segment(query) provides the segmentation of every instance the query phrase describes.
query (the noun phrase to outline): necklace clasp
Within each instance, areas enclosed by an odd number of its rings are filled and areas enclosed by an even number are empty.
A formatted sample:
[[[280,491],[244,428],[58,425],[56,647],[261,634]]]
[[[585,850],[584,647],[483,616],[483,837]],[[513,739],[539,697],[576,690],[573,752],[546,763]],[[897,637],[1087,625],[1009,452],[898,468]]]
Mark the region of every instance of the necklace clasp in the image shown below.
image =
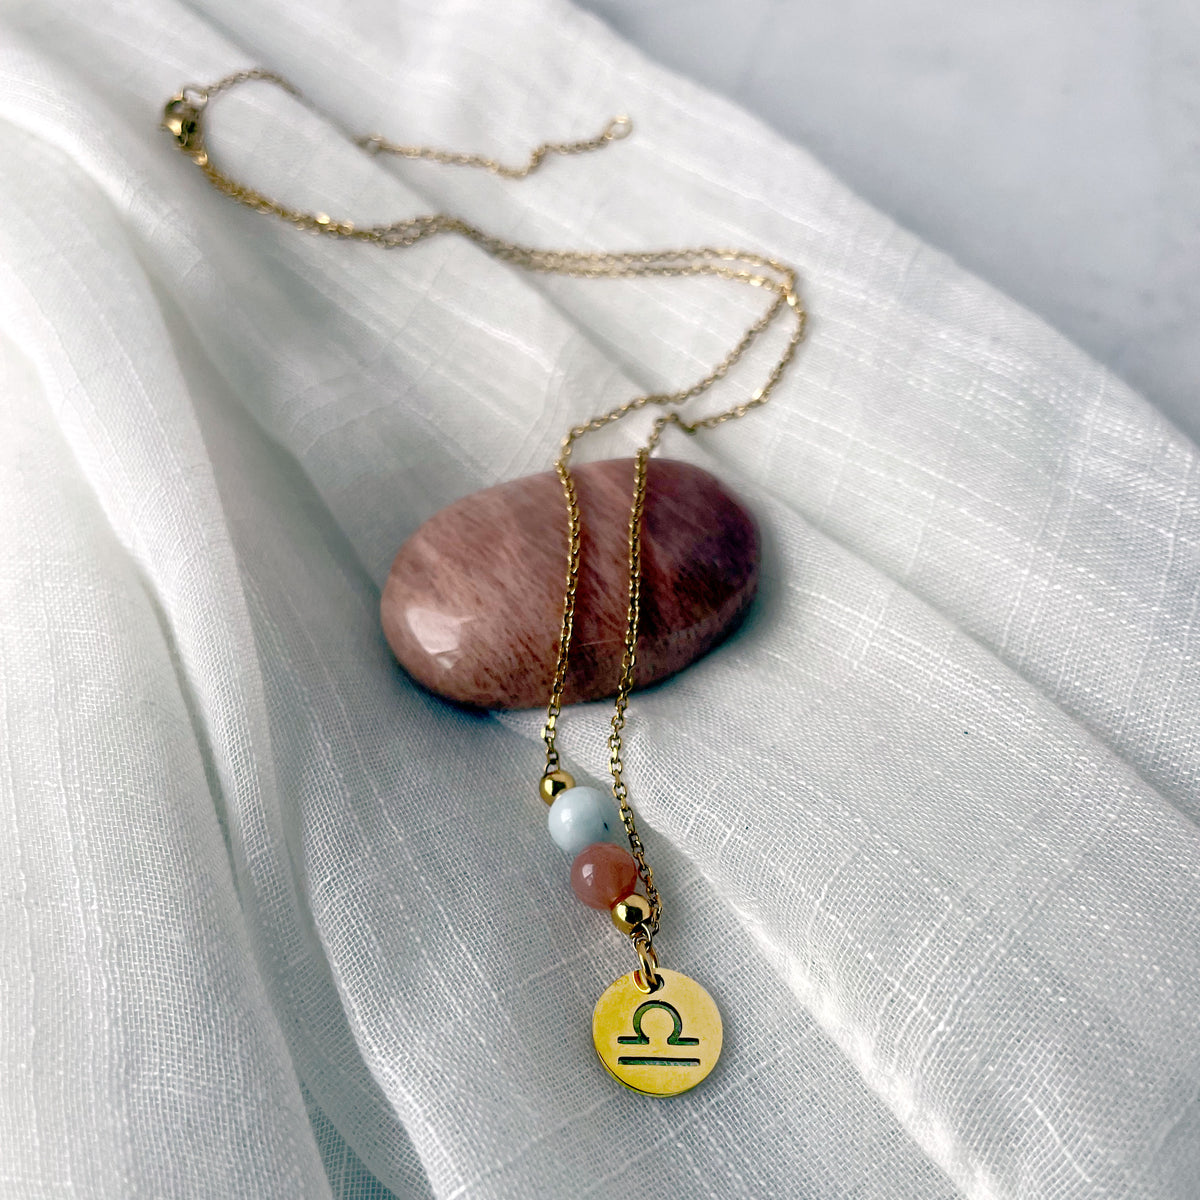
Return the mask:
[[[168,101],[163,112],[162,127],[172,135],[180,149],[200,165],[207,162],[200,116],[209,99],[207,91],[198,88],[186,87]]]

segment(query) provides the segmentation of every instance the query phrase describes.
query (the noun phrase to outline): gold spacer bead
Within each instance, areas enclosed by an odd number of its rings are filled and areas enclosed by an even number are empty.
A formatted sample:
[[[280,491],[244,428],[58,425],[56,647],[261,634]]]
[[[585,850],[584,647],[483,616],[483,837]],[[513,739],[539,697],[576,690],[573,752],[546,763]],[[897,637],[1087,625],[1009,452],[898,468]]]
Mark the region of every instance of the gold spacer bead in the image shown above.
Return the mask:
[[[637,893],[633,893],[618,901],[611,910],[611,917],[614,925],[621,933],[627,936],[632,935],[635,929],[649,920],[651,915],[651,905],[647,898]]]
[[[539,784],[539,794],[541,798],[547,805],[551,805],[560,793],[575,786],[575,780],[569,773],[563,770],[554,770],[542,775]]]

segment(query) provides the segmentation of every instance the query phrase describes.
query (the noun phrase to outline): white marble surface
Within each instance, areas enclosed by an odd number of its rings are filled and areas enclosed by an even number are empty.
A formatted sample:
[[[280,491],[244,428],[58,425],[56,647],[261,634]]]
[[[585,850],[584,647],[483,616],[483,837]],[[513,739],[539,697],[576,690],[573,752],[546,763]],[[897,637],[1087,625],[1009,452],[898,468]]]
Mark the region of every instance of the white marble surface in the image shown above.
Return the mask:
[[[733,98],[818,156],[872,203],[1047,320],[1145,394],[1196,439],[1200,436],[1200,88],[1200,7],[1195,0],[1014,0],[1002,6],[959,0],[841,0],[836,4],[780,0],[582,0],[652,57]]]

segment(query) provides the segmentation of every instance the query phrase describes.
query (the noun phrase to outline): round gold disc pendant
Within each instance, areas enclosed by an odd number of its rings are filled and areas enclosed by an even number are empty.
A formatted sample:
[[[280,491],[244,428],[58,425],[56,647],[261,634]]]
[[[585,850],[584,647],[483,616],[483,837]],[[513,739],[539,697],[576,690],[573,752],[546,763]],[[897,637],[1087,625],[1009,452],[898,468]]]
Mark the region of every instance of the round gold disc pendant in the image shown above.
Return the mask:
[[[593,1034],[596,1050],[607,1071],[624,1086],[643,1094],[658,1097],[676,1096],[693,1088],[709,1074],[717,1062],[722,1048],[722,1021],[716,1005],[704,988],[688,977],[672,970],[658,969],[662,984],[651,993],[641,990],[637,971],[620,978],[603,993],[594,1009]]]

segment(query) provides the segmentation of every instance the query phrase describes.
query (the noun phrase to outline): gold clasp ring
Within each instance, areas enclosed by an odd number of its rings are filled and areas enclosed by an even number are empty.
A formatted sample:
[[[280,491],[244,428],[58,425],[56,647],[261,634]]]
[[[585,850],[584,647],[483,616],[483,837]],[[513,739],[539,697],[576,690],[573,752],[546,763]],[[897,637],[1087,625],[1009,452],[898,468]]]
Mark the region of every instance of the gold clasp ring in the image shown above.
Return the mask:
[[[182,151],[202,166],[207,160],[200,120],[200,115],[209,98],[208,92],[201,88],[187,86],[169,100],[163,111],[162,127],[170,133]]]
[[[614,117],[609,123],[601,136],[603,141],[608,142],[625,139],[633,132],[633,121],[628,115],[622,114]]]
[[[632,940],[641,965],[639,970],[633,972],[633,981],[636,988],[645,994],[651,994],[662,986],[662,978],[658,973],[659,963],[657,954],[644,927],[640,927]]]

